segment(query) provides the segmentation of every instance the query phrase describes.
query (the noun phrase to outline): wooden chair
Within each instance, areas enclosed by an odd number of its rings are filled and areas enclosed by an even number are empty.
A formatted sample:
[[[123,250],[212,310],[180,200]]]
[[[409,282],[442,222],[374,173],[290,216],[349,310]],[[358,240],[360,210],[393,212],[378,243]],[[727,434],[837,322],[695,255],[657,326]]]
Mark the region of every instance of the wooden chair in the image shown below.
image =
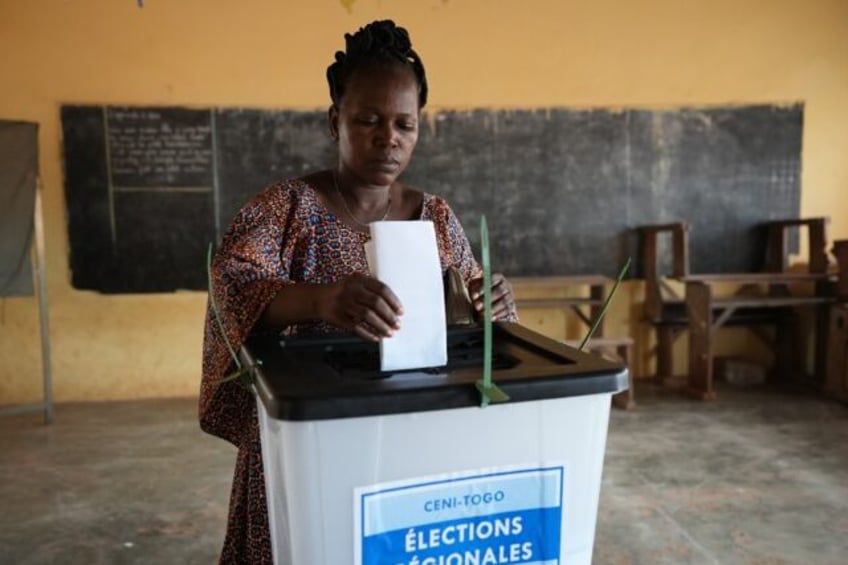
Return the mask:
[[[665,273],[661,272],[659,245],[662,234],[671,234],[672,259],[670,276],[677,279],[687,276],[689,272],[688,240],[690,227],[685,221],[667,224],[645,226],[641,227],[643,264],[645,284],[645,319],[654,327],[657,343],[652,353],[656,354],[656,380],[662,382],[673,377],[673,344],[688,325],[684,301],[668,283]]]
[[[672,376],[672,345],[685,329],[690,333],[688,387],[691,393],[703,399],[714,398],[712,367],[711,336],[722,326],[745,326],[754,330],[755,334],[774,345],[777,371],[781,378],[789,378],[800,370],[799,356],[795,350],[798,341],[794,334],[796,324],[795,306],[809,304],[817,306],[816,335],[817,375],[823,375],[826,343],[822,338],[826,334],[827,258],[824,251],[827,218],[767,222],[767,249],[765,255],[765,272],[755,273],[693,275],[689,271],[688,240],[689,226],[683,222],[642,227],[643,260],[646,288],[645,311],[647,320],[656,330],[657,377],[662,383]],[[803,227],[809,229],[809,273],[795,274],[788,272],[788,234],[790,229]],[[660,272],[659,236],[670,232],[672,247],[672,272],[669,278]],[[816,288],[815,296],[793,296],[790,285],[801,281],[815,282]],[[712,286],[717,283],[738,283],[740,291],[732,296],[714,297]],[[686,288],[685,297],[681,297],[667,282],[667,278],[683,282]],[[776,331],[773,339],[759,329],[763,326],[774,326]],[[767,292],[750,292],[767,285]]]
[[[814,296],[822,299],[813,307],[815,310],[814,319],[816,340],[814,346],[814,378],[819,384],[823,382],[827,368],[827,338],[829,323],[829,302],[836,296],[832,278],[828,276],[829,264],[827,252],[827,226],[830,218],[824,217],[772,221],[767,224],[767,243],[766,272],[784,273],[789,271],[788,259],[790,254],[788,245],[790,230],[806,228],[808,239],[808,264],[806,273],[815,278],[814,285]],[[773,294],[791,294],[787,286],[783,287],[772,285],[771,290]]]
[[[771,221],[766,224],[767,231],[766,272],[784,273],[788,271],[789,248],[788,243],[791,229],[807,227],[808,231],[808,272],[824,274],[828,271],[827,244],[826,230],[829,219],[825,217],[802,219],[780,220]]]

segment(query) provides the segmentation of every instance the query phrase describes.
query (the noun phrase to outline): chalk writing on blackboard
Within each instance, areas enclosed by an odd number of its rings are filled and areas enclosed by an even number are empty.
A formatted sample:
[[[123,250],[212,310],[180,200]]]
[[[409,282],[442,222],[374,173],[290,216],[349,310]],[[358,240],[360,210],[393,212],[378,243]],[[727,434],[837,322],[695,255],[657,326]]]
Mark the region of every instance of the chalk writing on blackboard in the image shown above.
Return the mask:
[[[185,110],[178,113],[163,109],[127,108],[111,107],[107,110],[107,125],[109,156],[109,166],[112,187],[191,187],[210,186],[212,182],[211,174],[213,163],[212,128],[209,112]]]

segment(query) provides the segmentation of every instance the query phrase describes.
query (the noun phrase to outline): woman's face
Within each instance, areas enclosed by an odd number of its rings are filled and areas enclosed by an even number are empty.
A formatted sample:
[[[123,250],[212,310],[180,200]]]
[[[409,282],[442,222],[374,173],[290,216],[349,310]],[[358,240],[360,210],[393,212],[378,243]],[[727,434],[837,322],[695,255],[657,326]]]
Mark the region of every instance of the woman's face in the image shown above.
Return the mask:
[[[418,103],[418,83],[411,69],[400,66],[358,70],[349,77],[339,108],[330,108],[330,126],[333,133],[338,136],[341,171],[354,177],[362,184],[376,186],[390,186],[405,169],[408,164],[418,139],[419,112]]]

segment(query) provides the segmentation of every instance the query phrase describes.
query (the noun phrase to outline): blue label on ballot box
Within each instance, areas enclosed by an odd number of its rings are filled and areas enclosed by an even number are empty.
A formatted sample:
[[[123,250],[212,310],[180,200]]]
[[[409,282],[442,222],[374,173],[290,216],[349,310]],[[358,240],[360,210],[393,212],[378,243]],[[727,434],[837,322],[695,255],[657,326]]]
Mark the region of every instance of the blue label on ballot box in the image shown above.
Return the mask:
[[[424,477],[411,481],[376,485],[355,489],[355,562],[359,565],[453,565],[558,564],[560,560],[564,466],[550,466]]]

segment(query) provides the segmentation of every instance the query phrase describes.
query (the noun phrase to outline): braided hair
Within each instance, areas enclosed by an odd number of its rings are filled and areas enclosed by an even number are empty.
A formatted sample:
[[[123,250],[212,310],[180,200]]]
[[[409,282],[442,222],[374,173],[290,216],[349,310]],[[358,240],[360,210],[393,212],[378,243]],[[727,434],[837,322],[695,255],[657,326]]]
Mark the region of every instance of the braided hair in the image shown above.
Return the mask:
[[[373,22],[361,28],[354,34],[345,34],[346,50],[335,52],[335,60],[327,69],[327,77],[331,98],[334,105],[338,107],[345,93],[345,88],[350,77],[356,70],[384,66],[397,65],[409,67],[413,71],[419,86],[419,110],[426,105],[428,90],[424,66],[418,54],[412,49],[409,35],[406,29],[398,26],[391,20],[382,20]]]

